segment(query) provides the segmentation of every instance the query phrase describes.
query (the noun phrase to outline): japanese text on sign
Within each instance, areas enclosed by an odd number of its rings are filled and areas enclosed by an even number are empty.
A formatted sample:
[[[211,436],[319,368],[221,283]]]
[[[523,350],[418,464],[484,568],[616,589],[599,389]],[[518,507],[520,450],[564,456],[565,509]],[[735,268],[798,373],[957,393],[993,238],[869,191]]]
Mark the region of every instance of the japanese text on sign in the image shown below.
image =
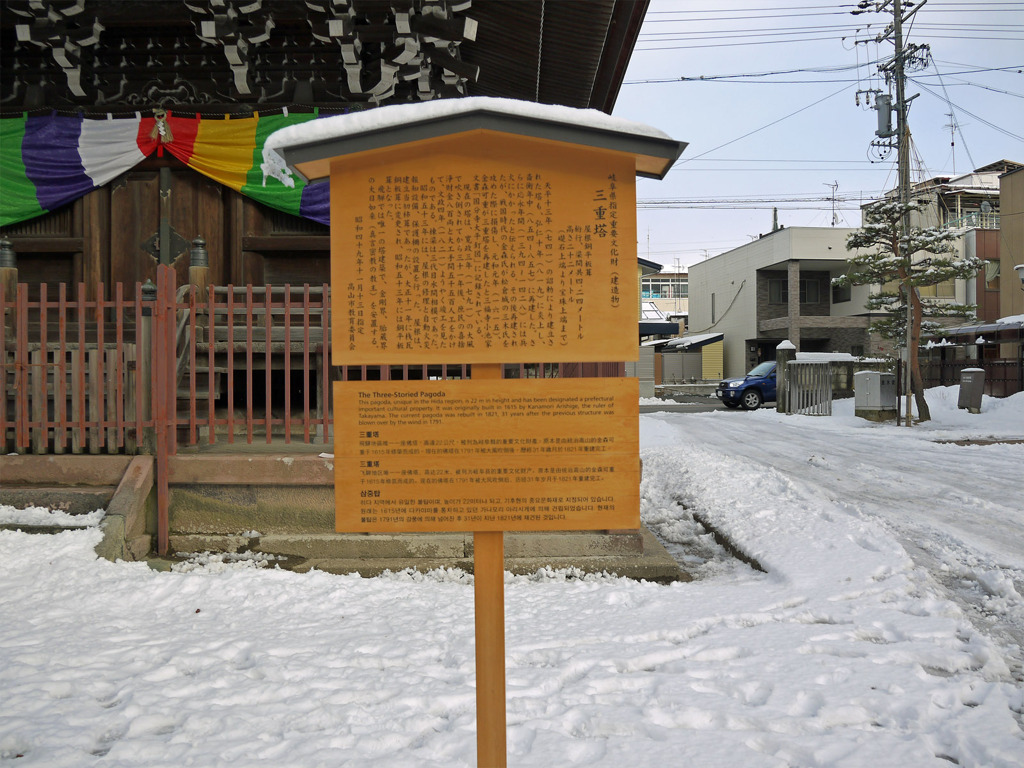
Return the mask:
[[[637,402],[636,381],[628,379],[577,379],[560,381],[549,380],[394,382],[336,382],[335,402],[349,404],[337,417],[335,452],[339,531],[433,530],[539,530],[638,527]]]
[[[636,318],[635,266],[623,251],[635,238],[635,225],[626,232],[620,222],[633,220],[619,212],[633,206],[633,187],[619,183],[617,172],[570,173],[558,168],[524,170],[516,164],[478,158],[442,169],[410,163],[398,174],[391,166],[350,173],[338,192],[347,196],[340,207],[343,256],[331,277],[342,301],[336,304],[335,345],[356,363],[467,357],[474,360],[538,362],[571,359],[632,359],[635,355],[635,337],[622,324]]]

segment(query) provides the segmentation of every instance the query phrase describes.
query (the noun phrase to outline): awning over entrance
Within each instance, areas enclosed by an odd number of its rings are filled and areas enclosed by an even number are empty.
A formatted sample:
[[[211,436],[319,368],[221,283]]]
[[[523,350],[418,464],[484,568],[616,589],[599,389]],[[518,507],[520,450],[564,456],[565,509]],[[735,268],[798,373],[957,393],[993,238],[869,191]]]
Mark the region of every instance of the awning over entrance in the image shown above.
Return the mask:
[[[995,323],[990,323],[942,328],[926,337],[926,342],[939,343],[941,339],[954,344],[976,344],[980,338],[989,343],[1008,343],[1024,341],[1024,315],[1004,318]]]
[[[673,339],[668,342],[667,347],[677,351],[694,351],[714,342],[721,341],[724,337],[724,333],[710,333],[708,334],[700,334]]]

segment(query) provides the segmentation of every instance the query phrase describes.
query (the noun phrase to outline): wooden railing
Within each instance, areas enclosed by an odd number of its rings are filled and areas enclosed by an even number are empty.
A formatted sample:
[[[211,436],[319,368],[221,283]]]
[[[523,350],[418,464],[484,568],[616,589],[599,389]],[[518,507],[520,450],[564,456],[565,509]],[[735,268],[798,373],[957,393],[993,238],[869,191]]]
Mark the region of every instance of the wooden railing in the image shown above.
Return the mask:
[[[9,453],[120,453],[153,452],[155,431],[168,430],[168,449],[205,442],[283,438],[284,442],[327,442],[330,431],[329,292],[324,287],[212,287],[201,297],[192,285],[176,289],[173,270],[162,270],[153,296],[141,286],[114,285],[110,298],[104,285],[97,286],[97,299],[86,299],[86,285],[80,284],[72,297],[64,284],[54,293],[41,283],[38,300],[30,300],[27,284],[18,284],[13,303],[0,295],[0,314],[4,321],[0,367],[0,448]]]
[[[177,303],[178,423],[189,444],[216,442],[218,436],[230,443],[243,439],[249,444],[258,439],[270,443],[276,436],[286,442],[328,442],[330,430],[330,293],[326,286],[250,286],[209,287],[204,296],[190,286]]]
[[[112,297],[107,299],[102,285],[95,300],[87,299],[84,283],[78,286],[76,298],[68,297],[67,287],[61,283],[55,295],[40,284],[38,300],[29,301],[27,284],[19,284],[13,306],[0,295],[0,314],[4,318],[3,350],[0,359],[0,446],[5,452],[62,453],[133,453],[139,448],[139,436],[153,423],[144,406],[149,402],[148,391],[151,384],[138,336],[142,311],[141,285],[130,295],[125,295],[124,286],[117,284]]]
[[[331,304],[329,286],[211,286],[201,292],[191,285],[176,287],[174,270],[160,268],[155,291],[115,283],[108,299],[106,286],[100,285],[91,300],[83,283],[72,298],[63,284],[55,292],[40,284],[38,300],[30,300],[27,285],[19,283],[13,304],[0,297],[0,313],[4,318],[3,354],[0,358],[0,449],[22,453],[156,453],[157,433],[166,434],[165,449],[172,455],[180,447],[216,443],[293,442],[330,444],[332,437],[331,381],[346,380],[470,378],[470,365],[349,366],[331,358],[330,329]],[[622,363],[547,363],[504,365],[504,378],[622,376]]]
[[[183,446],[243,442],[332,444],[331,381],[344,380],[470,378],[470,365],[349,366],[330,357],[330,292],[327,286],[208,287],[204,292],[191,285],[178,289],[172,267],[160,266],[155,286],[115,284],[110,298],[104,285],[98,285],[91,300],[83,283],[72,298],[63,284],[54,291],[40,283],[38,300],[30,300],[27,284],[17,284],[13,299],[0,289],[0,316],[3,320],[0,356],[0,449],[5,453],[152,453],[155,457],[158,553],[168,551],[168,458]],[[503,366],[505,378],[622,376],[623,363],[547,363]]]

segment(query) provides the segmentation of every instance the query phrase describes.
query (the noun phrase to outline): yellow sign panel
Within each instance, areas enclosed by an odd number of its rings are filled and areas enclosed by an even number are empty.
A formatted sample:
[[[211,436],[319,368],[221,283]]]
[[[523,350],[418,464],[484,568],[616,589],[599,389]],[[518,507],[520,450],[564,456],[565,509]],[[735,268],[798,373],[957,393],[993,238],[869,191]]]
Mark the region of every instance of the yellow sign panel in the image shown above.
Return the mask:
[[[335,158],[331,165],[332,327],[335,365],[387,364],[608,361],[636,360],[635,159],[629,154],[480,130]]]
[[[592,379],[336,382],[334,386],[336,531],[343,532],[518,531],[639,528],[638,385],[635,379]]]

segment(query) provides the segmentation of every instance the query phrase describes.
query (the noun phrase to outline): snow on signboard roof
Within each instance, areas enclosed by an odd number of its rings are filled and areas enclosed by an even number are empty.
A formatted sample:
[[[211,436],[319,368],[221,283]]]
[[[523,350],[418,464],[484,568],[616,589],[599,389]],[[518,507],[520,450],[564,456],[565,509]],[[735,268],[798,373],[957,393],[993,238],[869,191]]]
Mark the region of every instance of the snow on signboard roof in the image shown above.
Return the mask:
[[[429,131],[432,124],[473,117],[503,118],[521,128],[531,123],[557,135],[573,135],[579,142],[602,146],[609,142],[633,141],[637,156],[656,158],[666,166],[643,174],[662,176],[686,146],[656,128],[640,123],[608,115],[596,109],[584,109],[491,97],[467,97],[387,106],[353,113],[322,118],[283,128],[271,134],[264,145],[262,169],[264,176],[276,178],[287,186],[294,186],[293,174],[298,163],[343,153],[337,148],[347,145],[355,146],[358,151],[371,147],[374,142],[386,142],[385,133],[414,130]],[[581,136],[589,137],[589,142],[580,141]],[[524,130],[524,135],[535,135]]]

